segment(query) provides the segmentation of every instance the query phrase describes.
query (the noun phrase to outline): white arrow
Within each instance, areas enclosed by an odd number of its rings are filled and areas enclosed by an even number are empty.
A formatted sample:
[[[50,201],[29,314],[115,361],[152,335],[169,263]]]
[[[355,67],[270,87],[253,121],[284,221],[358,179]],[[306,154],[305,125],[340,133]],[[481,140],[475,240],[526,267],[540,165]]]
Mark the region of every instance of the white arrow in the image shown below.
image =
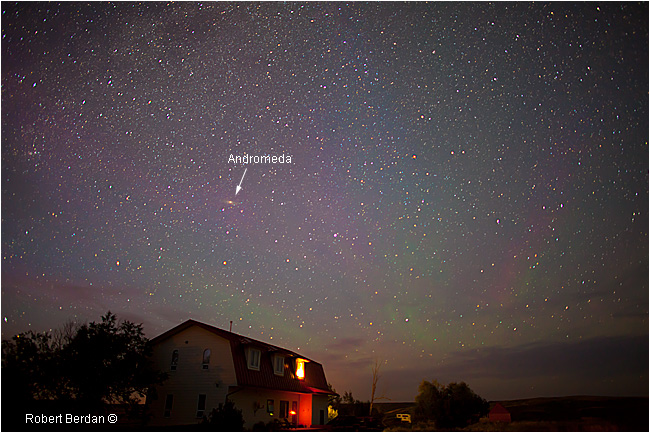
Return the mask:
[[[239,185],[237,185],[236,190],[236,196],[242,188],[241,185],[243,181],[243,179],[246,173],[247,169],[248,168],[246,168],[242,177],[240,181]]]

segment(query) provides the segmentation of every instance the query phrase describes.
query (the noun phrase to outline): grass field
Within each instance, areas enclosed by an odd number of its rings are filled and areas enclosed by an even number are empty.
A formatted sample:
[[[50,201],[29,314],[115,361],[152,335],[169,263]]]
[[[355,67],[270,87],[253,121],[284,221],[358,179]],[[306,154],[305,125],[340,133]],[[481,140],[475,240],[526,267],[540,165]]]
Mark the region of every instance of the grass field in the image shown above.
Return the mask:
[[[609,397],[587,396],[570,396],[503,401],[499,402],[511,413],[512,423],[504,424],[478,423],[468,427],[467,431],[648,431],[649,407],[649,401],[647,397]]]
[[[461,431],[642,431],[648,431],[649,425],[649,399],[645,397],[609,397],[587,396],[571,396],[567,397],[557,397],[499,401],[511,414],[512,423],[490,423],[486,417],[479,422],[467,427]],[[416,423],[410,426],[403,424],[390,428],[389,431],[433,431],[436,425],[432,423]]]

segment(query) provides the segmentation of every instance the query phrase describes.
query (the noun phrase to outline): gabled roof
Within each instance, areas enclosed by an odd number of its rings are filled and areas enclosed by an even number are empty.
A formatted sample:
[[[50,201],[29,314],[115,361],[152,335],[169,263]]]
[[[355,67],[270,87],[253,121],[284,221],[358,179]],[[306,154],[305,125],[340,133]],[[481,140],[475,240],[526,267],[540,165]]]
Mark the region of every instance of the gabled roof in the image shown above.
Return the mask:
[[[491,409],[489,413],[492,414],[509,414],[509,411],[503,407],[500,403],[496,403],[494,407]]]
[[[290,350],[227,331],[190,319],[152,339],[150,343],[154,345],[193,326],[197,326],[229,341],[231,348],[238,387],[264,388],[313,394],[335,394],[329,391],[322,365],[319,363]],[[301,381],[295,377],[295,364],[289,369],[285,368],[283,376],[276,375],[273,370],[272,357],[275,353],[285,357],[285,361],[292,365],[297,358],[306,360],[305,367],[305,378]],[[260,371],[248,369],[245,352],[247,347],[253,347],[261,350]]]

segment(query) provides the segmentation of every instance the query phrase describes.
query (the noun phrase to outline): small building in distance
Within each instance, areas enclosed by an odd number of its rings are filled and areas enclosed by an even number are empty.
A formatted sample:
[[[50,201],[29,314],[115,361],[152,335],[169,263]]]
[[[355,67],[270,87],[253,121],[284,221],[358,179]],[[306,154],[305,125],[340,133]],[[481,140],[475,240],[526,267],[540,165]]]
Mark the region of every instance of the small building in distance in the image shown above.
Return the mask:
[[[289,350],[243,336],[192,320],[188,320],[151,340],[153,351],[152,359],[157,369],[168,373],[169,377],[162,385],[156,387],[147,399],[151,426],[176,426],[198,424],[223,402],[232,401],[237,409],[241,409],[245,423],[244,428],[249,430],[259,422],[267,423],[276,418],[288,426],[313,427],[327,423],[328,395],[333,394],[329,389],[322,364]]]
[[[496,403],[489,413],[488,416],[490,422],[511,422],[511,415],[509,411],[503,407],[500,403]]]

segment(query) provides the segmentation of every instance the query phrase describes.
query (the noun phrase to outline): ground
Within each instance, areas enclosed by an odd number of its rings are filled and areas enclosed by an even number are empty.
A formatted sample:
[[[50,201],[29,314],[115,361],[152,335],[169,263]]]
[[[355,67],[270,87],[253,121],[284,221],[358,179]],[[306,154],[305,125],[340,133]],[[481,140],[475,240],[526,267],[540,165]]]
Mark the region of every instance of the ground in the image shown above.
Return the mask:
[[[649,401],[647,397],[611,397],[573,396],[502,401],[499,402],[511,413],[513,423],[490,423],[485,417],[479,422],[466,427],[463,431],[648,431],[649,407]],[[404,425],[390,429],[390,431],[430,431],[435,427],[431,424],[415,424],[409,427]]]

